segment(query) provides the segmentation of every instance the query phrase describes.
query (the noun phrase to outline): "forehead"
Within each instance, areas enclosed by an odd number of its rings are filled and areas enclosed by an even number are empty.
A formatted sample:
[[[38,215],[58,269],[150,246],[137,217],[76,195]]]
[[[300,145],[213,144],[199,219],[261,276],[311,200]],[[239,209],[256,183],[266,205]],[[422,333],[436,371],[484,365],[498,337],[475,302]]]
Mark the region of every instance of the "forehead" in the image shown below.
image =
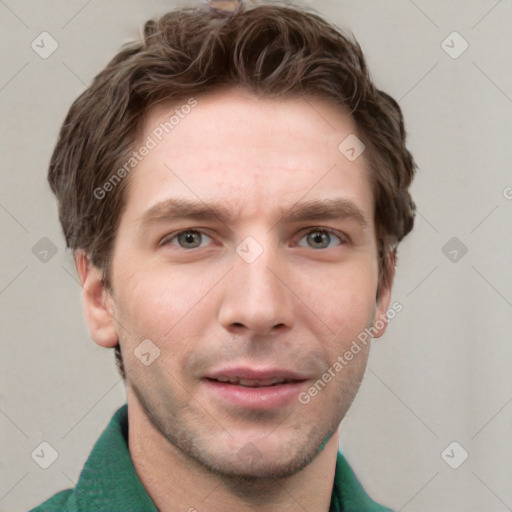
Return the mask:
[[[341,197],[358,204],[370,221],[373,216],[373,199],[367,176],[364,155],[351,162],[338,148],[346,138],[357,134],[357,127],[352,117],[342,108],[327,100],[309,97],[290,97],[278,98],[258,97],[240,88],[230,88],[174,103],[159,104],[146,114],[138,145],[151,144],[152,148],[137,165],[130,178],[128,193],[128,208],[140,212],[145,211],[171,196],[192,200],[224,202],[239,219],[291,205],[301,198],[312,200]]]

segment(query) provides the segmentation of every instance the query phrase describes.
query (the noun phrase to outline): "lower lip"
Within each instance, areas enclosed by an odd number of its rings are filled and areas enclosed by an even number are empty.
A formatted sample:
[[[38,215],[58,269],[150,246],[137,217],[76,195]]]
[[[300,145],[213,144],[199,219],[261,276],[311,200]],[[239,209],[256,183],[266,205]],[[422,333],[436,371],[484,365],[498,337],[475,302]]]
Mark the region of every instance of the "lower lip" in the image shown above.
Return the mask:
[[[251,387],[247,387],[235,384],[231,384],[208,379],[202,379],[208,392],[236,406],[250,409],[267,410],[288,405],[298,400],[298,394],[306,387],[306,381],[278,384],[273,386]]]

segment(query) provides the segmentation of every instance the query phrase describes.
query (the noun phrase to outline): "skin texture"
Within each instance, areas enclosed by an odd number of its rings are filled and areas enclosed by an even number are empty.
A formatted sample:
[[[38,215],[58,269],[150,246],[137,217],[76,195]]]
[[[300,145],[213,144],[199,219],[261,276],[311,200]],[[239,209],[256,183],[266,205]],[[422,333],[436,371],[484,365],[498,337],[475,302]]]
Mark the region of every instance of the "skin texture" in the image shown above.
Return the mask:
[[[282,406],[265,409],[239,407],[206,386],[203,376],[225,365],[293,369],[308,378],[301,390],[310,388],[365,329],[387,312],[391,289],[383,286],[376,298],[378,279],[377,243],[375,235],[373,198],[366,173],[364,155],[351,162],[337,149],[340,143],[357,129],[350,115],[328,101],[311,98],[261,99],[237,87],[197,97],[197,106],[131,171],[127,200],[113,249],[111,293],[103,287],[100,271],[90,265],[84,253],[76,253],[77,267],[84,286],[84,308],[93,339],[103,347],[114,347],[119,340],[124,358],[129,416],[129,447],[138,474],[159,510],[258,511],[328,511],[338,444],[338,427],[356,394],[367,364],[369,343],[306,405],[294,399]],[[225,223],[214,216],[201,220],[169,218],[143,223],[145,211],[172,197],[201,203],[221,202],[233,218]],[[282,214],[299,202],[341,198],[352,202],[367,220],[366,228],[350,218],[284,221]],[[148,113],[142,132],[141,143],[162,122],[169,119],[177,105],[160,105]],[[146,367],[133,353],[145,338],[159,348],[161,355]],[[250,235],[251,251],[263,252],[249,264],[235,250]],[[184,230],[200,231],[187,238],[174,236]],[[331,231],[322,237],[318,228]],[[374,337],[383,335],[385,326]]]

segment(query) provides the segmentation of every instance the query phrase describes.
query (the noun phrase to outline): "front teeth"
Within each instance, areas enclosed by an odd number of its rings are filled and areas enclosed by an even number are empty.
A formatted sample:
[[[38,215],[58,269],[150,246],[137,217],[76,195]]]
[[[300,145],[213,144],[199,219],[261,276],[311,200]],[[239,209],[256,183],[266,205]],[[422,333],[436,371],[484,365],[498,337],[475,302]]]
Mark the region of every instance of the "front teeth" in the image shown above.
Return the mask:
[[[246,379],[240,379],[239,382],[240,385],[250,387],[256,387],[269,386],[285,382],[285,380],[280,378],[276,378],[278,379],[272,379],[263,381],[259,381]]]
[[[269,386],[286,382],[286,380],[282,378],[270,379],[262,381],[253,380],[247,379],[240,379],[236,377],[229,377],[221,376],[216,379],[220,382],[224,382],[235,383],[247,387],[258,387]]]

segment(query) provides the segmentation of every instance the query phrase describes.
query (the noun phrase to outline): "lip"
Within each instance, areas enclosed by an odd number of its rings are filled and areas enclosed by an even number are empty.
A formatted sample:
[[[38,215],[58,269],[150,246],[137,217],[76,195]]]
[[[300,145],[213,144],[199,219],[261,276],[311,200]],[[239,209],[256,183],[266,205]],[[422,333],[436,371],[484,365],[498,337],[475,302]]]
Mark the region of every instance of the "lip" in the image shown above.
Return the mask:
[[[303,381],[308,379],[309,377],[303,373],[291,371],[288,369],[273,367],[260,367],[260,368],[245,366],[240,366],[238,367],[227,367],[216,370],[205,375],[205,378],[210,379],[217,379],[223,376],[230,378],[231,377],[236,377],[241,379],[266,381],[265,380],[281,378],[286,380],[295,381]]]
[[[284,407],[293,403],[297,403],[299,393],[306,388],[308,377],[301,373],[279,368],[230,367],[213,371],[204,377],[201,381],[209,398],[221,402],[223,406],[227,405],[250,410],[270,410],[275,408]],[[243,380],[264,381],[275,379],[283,379],[289,382],[270,385],[265,385],[258,387],[251,387],[243,386],[237,383],[221,382],[215,379],[219,377],[236,377]]]

